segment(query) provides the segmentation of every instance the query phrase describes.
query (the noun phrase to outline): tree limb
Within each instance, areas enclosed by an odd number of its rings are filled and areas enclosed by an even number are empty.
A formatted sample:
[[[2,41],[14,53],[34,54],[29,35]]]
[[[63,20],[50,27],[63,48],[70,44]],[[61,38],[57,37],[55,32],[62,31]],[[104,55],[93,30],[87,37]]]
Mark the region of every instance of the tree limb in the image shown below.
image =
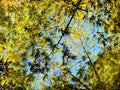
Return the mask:
[[[79,0],[76,4],[75,6],[77,7],[73,10],[73,13],[67,25],[64,30],[64,32],[63,32],[61,37],[59,38],[58,42],[57,42],[52,50],[48,56],[49,56],[53,53],[55,48],[59,45],[62,39],[65,35],[65,33],[68,29],[71,22],[74,17],[75,14],[77,10],[79,5],[80,5],[81,0]]]
[[[84,83],[80,81],[80,79],[73,75],[70,71],[71,70],[67,70],[67,72],[77,81],[81,83],[79,84],[81,84],[88,90],[90,90],[90,88],[84,84]]]
[[[81,39],[80,37],[80,42],[85,52],[85,53],[87,56],[90,62],[90,66],[91,65],[96,76],[99,82],[102,84],[102,81],[101,81],[99,76],[95,68],[89,55],[84,45],[83,44],[82,40]],[[104,90],[104,87],[103,88]]]

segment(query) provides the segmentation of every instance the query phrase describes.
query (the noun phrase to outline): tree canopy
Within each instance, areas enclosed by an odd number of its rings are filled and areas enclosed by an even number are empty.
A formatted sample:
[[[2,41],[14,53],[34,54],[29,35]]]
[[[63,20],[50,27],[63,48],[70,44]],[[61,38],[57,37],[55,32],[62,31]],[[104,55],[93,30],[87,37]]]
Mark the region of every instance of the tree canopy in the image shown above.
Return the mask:
[[[120,51],[119,47],[120,35],[120,15],[120,1],[118,0],[1,0],[0,3],[0,65],[0,89],[7,90],[5,89],[16,90],[35,90],[39,89],[46,90],[57,90],[55,89],[64,90],[79,90],[83,89],[87,90],[99,89],[108,90],[112,88],[116,90],[120,88],[120,81],[118,80],[120,75],[119,68],[119,55]]]

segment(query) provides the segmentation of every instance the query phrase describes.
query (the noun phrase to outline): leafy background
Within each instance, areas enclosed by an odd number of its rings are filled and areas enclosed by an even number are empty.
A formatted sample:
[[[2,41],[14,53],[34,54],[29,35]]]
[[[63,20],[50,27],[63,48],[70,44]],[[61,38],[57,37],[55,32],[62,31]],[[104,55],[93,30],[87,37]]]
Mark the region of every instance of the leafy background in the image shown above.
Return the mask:
[[[1,0],[0,3],[0,59],[0,88],[4,90],[8,89],[13,90],[54,90],[58,89],[61,90],[79,90],[83,89],[87,90],[111,90],[109,89],[118,90],[120,87],[120,83],[119,76],[120,78],[119,65],[119,55],[120,51],[119,46],[120,37],[119,32],[120,27],[119,16],[120,11],[119,10],[120,4],[120,0]]]

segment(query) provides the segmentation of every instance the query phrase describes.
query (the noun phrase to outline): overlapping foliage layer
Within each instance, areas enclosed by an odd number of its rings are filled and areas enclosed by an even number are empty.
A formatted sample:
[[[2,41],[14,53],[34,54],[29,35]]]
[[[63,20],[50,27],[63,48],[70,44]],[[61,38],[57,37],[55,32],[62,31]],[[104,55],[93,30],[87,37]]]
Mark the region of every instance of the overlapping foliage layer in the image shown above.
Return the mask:
[[[118,81],[120,75],[119,68],[119,55],[120,23],[119,17],[120,11],[120,0],[1,0],[0,3],[0,58],[1,56],[0,65],[0,88],[4,90],[4,89],[19,90],[19,89],[24,90],[43,89],[47,89],[57,90],[55,89],[65,90],[69,89],[72,90],[88,89],[95,90],[99,89],[108,90],[112,88],[117,90],[120,86],[120,81]],[[100,48],[102,52],[98,55],[96,60],[94,59],[96,54],[91,51],[96,45]],[[76,66],[75,62],[78,64],[77,71],[71,71],[75,64]],[[38,81],[35,76],[36,74],[40,74],[40,78]],[[35,87],[36,80],[38,85],[39,86]],[[101,27],[101,30],[97,29]],[[58,74],[55,74],[57,70]]]

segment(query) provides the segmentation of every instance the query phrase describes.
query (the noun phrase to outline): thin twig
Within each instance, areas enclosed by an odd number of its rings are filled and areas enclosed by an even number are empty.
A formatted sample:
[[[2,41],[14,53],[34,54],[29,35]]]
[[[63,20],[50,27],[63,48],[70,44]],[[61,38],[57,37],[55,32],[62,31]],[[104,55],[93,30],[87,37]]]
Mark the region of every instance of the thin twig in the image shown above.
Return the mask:
[[[68,29],[71,22],[74,17],[75,14],[80,4],[81,0],[79,0],[75,6],[77,7],[73,10],[73,13],[67,25],[64,30],[64,31],[58,41],[57,44],[55,44],[54,48],[52,50],[48,56],[49,56],[53,53],[55,48],[59,45],[62,39],[65,35],[65,33]]]
[[[100,79],[98,75],[97,71],[96,71],[91,59],[84,45],[83,44],[82,40],[81,39],[80,37],[80,41],[83,48],[88,58],[93,69],[99,81],[100,81]]]
[[[88,90],[90,90],[90,88],[84,84],[84,83],[80,81],[80,79],[75,76],[68,70],[68,72],[75,80],[79,82]]]
[[[92,67],[97,78],[101,84],[102,84],[102,83],[98,74],[95,68],[89,55],[81,39],[81,38],[80,36],[80,41],[83,48],[85,52],[85,53],[87,56],[90,62],[90,64]],[[104,87],[103,86],[103,88],[104,88]]]

